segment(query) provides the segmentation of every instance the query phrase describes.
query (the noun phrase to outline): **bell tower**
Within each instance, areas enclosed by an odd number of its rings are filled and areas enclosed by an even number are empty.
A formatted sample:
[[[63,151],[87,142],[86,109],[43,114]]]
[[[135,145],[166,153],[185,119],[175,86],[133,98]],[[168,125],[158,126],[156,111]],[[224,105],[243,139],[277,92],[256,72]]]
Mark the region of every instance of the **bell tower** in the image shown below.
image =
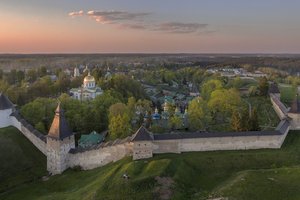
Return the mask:
[[[47,136],[47,169],[50,173],[55,174],[59,174],[63,172],[64,170],[68,168],[68,154],[70,150],[70,149],[75,148],[75,139],[74,135],[68,126],[66,120],[64,116],[64,112],[61,107],[60,103],[59,103],[55,111],[55,115],[51,126]]]

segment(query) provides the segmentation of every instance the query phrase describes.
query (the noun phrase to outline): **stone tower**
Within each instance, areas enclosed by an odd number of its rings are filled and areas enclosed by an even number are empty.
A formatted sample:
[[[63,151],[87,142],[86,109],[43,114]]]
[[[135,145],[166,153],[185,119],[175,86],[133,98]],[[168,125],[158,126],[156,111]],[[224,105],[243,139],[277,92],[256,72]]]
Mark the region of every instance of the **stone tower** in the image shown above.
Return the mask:
[[[147,158],[151,158],[153,155],[153,136],[145,127],[141,126],[133,136],[131,141],[133,144],[133,160],[143,159]]]
[[[75,140],[74,135],[68,126],[66,120],[64,116],[64,113],[59,103],[56,109],[54,118],[48,134],[47,137],[47,170],[52,174],[59,174],[63,172],[64,170],[68,168],[68,157],[70,149],[75,148]]]

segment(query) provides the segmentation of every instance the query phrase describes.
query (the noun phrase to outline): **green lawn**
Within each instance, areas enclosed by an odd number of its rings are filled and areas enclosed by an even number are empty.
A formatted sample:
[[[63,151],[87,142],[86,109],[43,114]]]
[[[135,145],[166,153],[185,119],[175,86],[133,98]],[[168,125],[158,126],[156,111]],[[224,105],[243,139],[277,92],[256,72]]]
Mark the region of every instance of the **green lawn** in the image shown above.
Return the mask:
[[[229,181],[222,187],[217,191],[215,191],[215,197],[225,196],[225,197],[229,196],[233,199],[245,200],[252,199],[272,199],[276,200],[287,199],[292,199],[296,200],[300,199],[300,192],[299,188],[300,178],[300,167],[298,166],[296,167],[288,167],[272,169],[256,170],[249,170],[238,173]]]
[[[250,103],[252,109],[256,108],[256,112],[257,110],[259,124],[262,130],[273,130],[276,128],[280,121],[272,105],[271,101],[269,97],[264,97],[257,96],[253,97],[243,97],[243,101],[242,101],[246,108],[248,109],[248,105],[246,102]],[[226,122],[228,123],[222,123],[214,124],[210,126],[210,131],[217,131],[221,132],[228,131],[232,131],[231,127],[230,122]],[[230,121],[230,117],[229,119],[226,121]]]
[[[14,188],[7,192],[0,195],[0,199],[39,199],[44,200],[55,199],[68,199],[73,200],[80,199],[151,199],[156,198],[158,194],[154,192],[158,185],[154,179],[156,176],[165,177],[170,177],[175,181],[172,199],[207,199],[208,196],[224,196],[230,199],[262,199],[266,200],[270,199],[274,200],[279,199],[299,199],[300,189],[298,190],[300,183],[300,137],[300,132],[291,132],[288,137],[282,149],[276,150],[221,151],[215,152],[198,152],[178,154],[173,154],[155,155],[152,159],[137,161],[133,161],[129,157],[122,160],[94,170],[84,171],[69,170],[61,175],[54,176],[46,181],[40,179]],[[36,177],[44,173],[45,164],[36,165]],[[11,161],[10,167],[6,168],[8,172],[13,171],[22,174],[14,168],[15,164]],[[128,180],[123,180],[122,175],[127,172],[131,178]],[[8,132],[17,133],[14,129],[5,129],[8,137]],[[33,149],[32,154],[42,156]],[[7,183],[14,179],[10,178],[5,181]],[[38,161],[46,162],[43,157]]]
[[[270,99],[269,97],[250,97],[245,99],[247,102],[251,103],[252,108],[256,108],[258,115],[259,123],[262,128],[262,130],[274,130],[277,125],[278,125],[280,120],[279,119],[277,116],[276,112],[275,112]]]
[[[31,182],[46,174],[46,157],[37,149],[16,129],[12,127],[0,129],[0,193],[23,183]]]
[[[281,94],[281,101],[287,105],[289,107],[291,103],[295,98],[296,92],[297,94],[297,89],[293,87],[290,85],[282,85],[284,84],[280,85],[279,87]]]

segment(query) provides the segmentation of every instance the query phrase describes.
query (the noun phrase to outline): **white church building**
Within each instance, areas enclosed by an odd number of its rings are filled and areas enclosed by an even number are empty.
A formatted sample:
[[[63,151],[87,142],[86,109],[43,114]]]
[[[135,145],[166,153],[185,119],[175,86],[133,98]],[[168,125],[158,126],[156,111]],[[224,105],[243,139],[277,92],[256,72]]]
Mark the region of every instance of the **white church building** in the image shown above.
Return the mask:
[[[96,82],[94,77],[91,74],[90,76],[90,71],[87,76],[84,79],[83,84],[81,87],[77,88],[72,88],[70,91],[72,98],[79,100],[90,100],[95,98],[96,96],[104,94],[101,88],[97,86],[96,87]]]

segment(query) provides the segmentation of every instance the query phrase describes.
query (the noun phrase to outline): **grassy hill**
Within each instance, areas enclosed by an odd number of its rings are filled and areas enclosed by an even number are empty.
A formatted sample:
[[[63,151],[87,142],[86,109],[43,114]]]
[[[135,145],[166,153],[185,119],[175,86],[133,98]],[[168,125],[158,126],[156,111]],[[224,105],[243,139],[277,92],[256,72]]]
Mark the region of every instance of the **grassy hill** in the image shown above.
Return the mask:
[[[21,184],[31,182],[46,174],[46,157],[36,148],[16,129],[12,127],[8,127],[10,128],[0,129],[0,193]]]
[[[172,192],[172,199],[204,199],[216,197],[229,197],[229,199],[270,199],[274,200],[279,199],[300,199],[300,190],[298,190],[300,183],[300,132],[291,132],[288,137],[282,149],[276,150],[221,151],[215,152],[200,152],[177,154],[173,154],[155,155],[154,158],[140,161],[134,161],[130,158],[126,158],[122,160],[97,169],[87,171],[69,170],[61,175],[54,176],[45,181],[40,179],[28,184],[24,184],[0,195],[0,199],[39,199],[43,200],[56,199],[68,199],[72,200],[91,199],[153,199],[161,197],[168,197]],[[43,172],[45,166],[39,165],[35,170]],[[130,176],[129,180],[123,179],[122,176],[125,172]],[[169,177],[164,179],[157,177]],[[6,179],[9,181],[13,179]]]

